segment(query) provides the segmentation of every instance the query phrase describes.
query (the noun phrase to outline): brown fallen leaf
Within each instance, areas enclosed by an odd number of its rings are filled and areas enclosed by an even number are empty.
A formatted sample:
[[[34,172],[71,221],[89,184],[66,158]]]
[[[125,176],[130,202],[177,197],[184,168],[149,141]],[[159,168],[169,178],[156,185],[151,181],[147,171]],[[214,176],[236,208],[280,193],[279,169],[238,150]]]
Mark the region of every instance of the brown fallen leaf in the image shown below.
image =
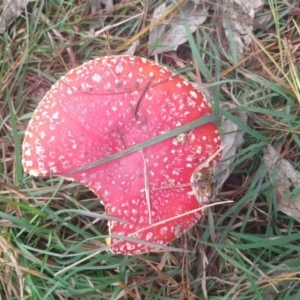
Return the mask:
[[[113,0],[91,0],[91,13],[95,16],[94,19],[97,23],[95,22],[94,24],[90,25],[90,30],[93,34],[97,29],[104,27],[104,22],[106,18],[112,15],[114,11],[114,7]]]
[[[276,190],[277,199],[278,203],[278,209],[289,216],[300,222],[300,193],[294,192],[300,190],[300,173],[293,167],[291,163],[281,157],[280,153],[279,153],[270,145],[265,149],[264,159],[270,179],[273,185]]]
[[[25,9],[27,5],[28,1],[29,0],[3,0],[2,15],[1,13],[0,20],[0,34],[4,33],[6,30],[14,21]]]
[[[213,174],[216,181],[214,191],[217,194],[222,187],[224,183],[232,172],[231,166],[235,159],[235,155],[239,150],[244,141],[244,136],[245,132],[241,130],[237,125],[230,120],[223,116],[222,115],[221,120],[220,130],[222,137],[222,143],[223,147],[222,156],[222,160],[218,163],[216,165],[213,170]],[[239,120],[245,124],[247,124],[248,116],[246,112],[244,111],[237,110],[234,114]],[[229,110],[235,108],[235,105],[229,102],[219,105],[224,109]]]
[[[263,9],[266,0],[254,0],[250,1],[240,0],[221,0],[222,16],[222,23],[225,35],[227,38],[229,44],[233,44],[235,49],[234,53],[236,53],[236,58],[238,61],[243,59],[248,47],[251,42],[251,37],[249,33],[253,31],[253,25],[255,14]]]
[[[201,1],[197,1],[187,0],[182,7],[173,14],[170,15],[167,20],[163,20],[160,24],[156,21],[173,6],[173,1],[166,1],[155,9],[152,18],[152,24],[155,24],[150,31],[148,46],[149,53],[153,55],[175,50],[182,44],[188,40],[188,34],[186,26],[189,26],[189,30],[191,33],[195,32],[199,25],[204,23],[207,18],[209,5]],[[180,14],[180,9],[183,15]]]

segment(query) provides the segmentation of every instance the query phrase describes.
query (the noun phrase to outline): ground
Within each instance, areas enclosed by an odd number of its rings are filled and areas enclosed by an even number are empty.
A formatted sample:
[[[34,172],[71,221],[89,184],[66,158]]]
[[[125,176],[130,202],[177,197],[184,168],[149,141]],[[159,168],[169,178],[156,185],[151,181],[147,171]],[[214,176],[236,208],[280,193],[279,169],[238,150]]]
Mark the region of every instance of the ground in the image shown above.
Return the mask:
[[[227,1],[218,1],[210,6],[207,17],[192,34],[185,25],[187,40],[175,50],[153,55],[148,47],[153,12],[163,1],[115,1],[113,11],[110,6],[106,14],[92,14],[89,1],[50,1],[29,1],[28,6],[0,37],[0,283],[0,298],[7,299],[251,299],[299,299],[300,251],[299,213],[295,208],[293,216],[281,208],[282,202],[289,198],[288,207],[293,200],[296,208],[300,195],[298,181],[279,173],[288,181],[288,194],[282,195],[275,173],[268,169],[265,158],[268,147],[273,146],[281,159],[289,162],[294,172],[299,172],[300,148],[300,120],[299,116],[300,86],[299,80],[300,34],[299,24],[300,8],[298,1],[281,1],[269,0],[256,15],[250,31],[244,32],[245,49],[241,52],[235,39],[233,23],[224,25],[224,20],[232,20],[224,5]],[[34,178],[23,171],[21,153],[25,130],[34,110],[45,94],[58,79],[73,68],[91,59],[108,55],[122,54],[134,45],[135,56],[144,57],[166,66],[201,87],[206,86],[210,96],[215,116],[220,127],[222,119],[228,119],[236,126],[234,131],[242,134],[242,144],[235,150],[233,141],[234,156],[225,173],[229,175],[222,186],[217,186],[218,173],[213,178],[211,203],[217,204],[208,209],[198,223],[160,252],[134,256],[114,255],[106,251],[107,221],[102,218],[104,209],[98,198],[83,185],[53,176]],[[180,14],[178,7],[171,8],[159,22],[168,28],[172,27]],[[237,18],[249,27],[249,20],[237,9]],[[179,1],[181,7],[188,1]],[[233,31],[228,35],[230,25]]]

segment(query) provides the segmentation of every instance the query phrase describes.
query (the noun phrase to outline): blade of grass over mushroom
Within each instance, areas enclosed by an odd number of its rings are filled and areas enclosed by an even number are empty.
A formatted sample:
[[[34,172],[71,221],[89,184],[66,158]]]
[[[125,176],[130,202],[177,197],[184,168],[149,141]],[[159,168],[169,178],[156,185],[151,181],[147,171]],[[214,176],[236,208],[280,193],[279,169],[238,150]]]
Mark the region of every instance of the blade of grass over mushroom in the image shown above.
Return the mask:
[[[193,130],[195,128],[208,123],[215,121],[214,115],[207,115],[197,120],[191,122],[174,129],[141,143],[112,155],[100,160],[76,169],[71,171],[66,175],[69,175],[81,171],[93,168],[94,167],[99,166],[112,161],[133,153],[161,142],[176,136],[182,133]]]
[[[57,215],[67,213],[73,213],[76,215],[84,215],[93,218],[97,219],[112,220],[120,222],[124,222],[126,223],[127,221],[109,216],[104,214],[100,214],[88,211],[81,210],[77,209],[64,209],[57,211],[55,214]]]

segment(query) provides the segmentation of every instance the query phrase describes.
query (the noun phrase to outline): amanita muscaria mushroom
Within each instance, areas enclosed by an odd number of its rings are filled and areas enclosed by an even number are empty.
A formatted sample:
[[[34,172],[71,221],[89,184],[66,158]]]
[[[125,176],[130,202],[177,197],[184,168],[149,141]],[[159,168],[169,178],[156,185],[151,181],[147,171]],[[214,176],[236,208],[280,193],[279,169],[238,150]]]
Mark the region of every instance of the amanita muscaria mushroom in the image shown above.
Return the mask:
[[[155,250],[156,246],[149,244],[165,245],[186,231],[197,222],[203,213],[201,207],[208,202],[210,185],[199,187],[197,181],[207,181],[209,172],[212,166],[220,157],[220,138],[216,125],[210,122],[143,149],[103,164],[82,170],[80,168],[129,148],[208,115],[212,115],[211,107],[202,93],[189,82],[169,70],[146,59],[132,56],[109,56],[90,61],[70,71],[53,85],[36,109],[26,131],[23,146],[23,162],[24,170],[34,176],[58,175],[75,180],[87,186],[96,193],[104,205],[107,215],[126,221],[109,221],[110,238],[108,242],[113,253],[136,254]],[[199,168],[201,164],[206,166]]]

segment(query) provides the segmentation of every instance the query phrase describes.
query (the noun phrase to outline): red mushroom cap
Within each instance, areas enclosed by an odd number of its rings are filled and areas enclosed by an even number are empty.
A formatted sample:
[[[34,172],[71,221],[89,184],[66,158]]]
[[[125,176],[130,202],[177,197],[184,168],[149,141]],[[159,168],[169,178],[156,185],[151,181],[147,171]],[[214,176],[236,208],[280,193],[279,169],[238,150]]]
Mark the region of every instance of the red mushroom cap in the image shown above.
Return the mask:
[[[151,251],[156,248],[142,241],[165,245],[195,224],[202,215],[201,206],[209,200],[209,186],[199,189],[192,185],[201,179],[202,173],[207,174],[212,166],[220,157],[220,137],[215,124],[211,122],[136,152],[98,166],[79,172],[78,168],[102,159],[208,115],[213,113],[203,94],[193,87],[191,83],[167,69],[143,58],[128,56],[111,56],[92,60],[72,70],[60,79],[47,93],[37,108],[28,126],[23,144],[23,165],[25,171],[35,176],[59,175],[77,180],[92,189],[104,203],[108,215],[128,221],[126,222],[109,221],[111,251],[115,253],[134,254]],[[119,236],[142,240],[138,243],[131,239],[123,240]],[[206,162],[210,162],[201,170],[196,167]],[[200,194],[194,194],[198,190]]]

